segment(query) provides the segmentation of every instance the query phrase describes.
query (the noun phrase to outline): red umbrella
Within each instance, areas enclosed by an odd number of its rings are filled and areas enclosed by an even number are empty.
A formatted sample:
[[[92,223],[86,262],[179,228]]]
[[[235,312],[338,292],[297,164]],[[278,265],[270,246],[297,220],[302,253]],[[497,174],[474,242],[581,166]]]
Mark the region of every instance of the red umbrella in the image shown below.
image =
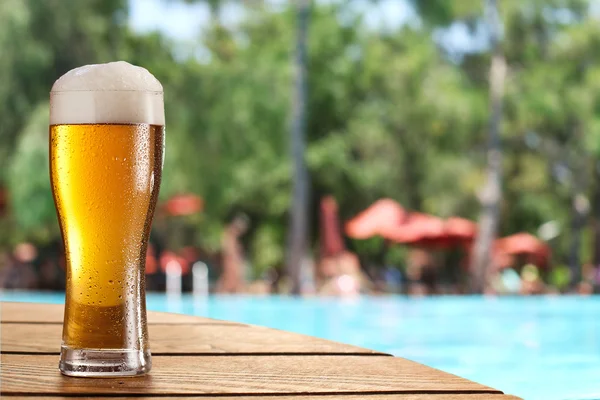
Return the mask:
[[[540,266],[547,266],[551,255],[551,249],[547,244],[529,233],[523,232],[497,239],[494,243],[493,251],[496,257],[502,257],[502,255],[508,256],[523,255],[528,257],[528,261]]]
[[[351,237],[357,239],[366,239],[375,236],[385,236],[385,233],[401,223],[407,214],[404,208],[398,203],[391,199],[381,199],[376,202],[346,223],[345,230],[346,234]]]
[[[338,206],[336,200],[331,196],[327,196],[321,200],[321,213],[320,218],[321,226],[321,257],[328,257],[335,256],[344,251],[344,244],[341,236],[338,213]]]
[[[445,229],[448,235],[463,239],[466,241],[470,241],[474,239],[477,233],[477,224],[470,220],[464,218],[458,217],[449,217],[445,222]]]
[[[386,233],[386,237],[398,243],[408,244],[425,247],[439,247],[444,248],[469,244],[474,238],[477,230],[477,225],[473,222],[464,218],[454,217],[444,220],[434,216],[421,213],[411,213],[404,221],[404,223],[395,227]]]
[[[386,232],[384,236],[388,239],[398,243],[411,244],[416,244],[426,240],[443,236],[444,232],[444,224],[443,220],[437,217],[421,213],[411,213],[401,223],[389,228]]]
[[[470,220],[459,217],[451,217],[444,221],[444,233],[440,237],[432,239],[432,246],[443,247],[455,247],[459,246],[466,247],[473,242],[477,234],[477,224]]]
[[[199,196],[191,194],[184,194],[171,197],[165,204],[165,209],[168,215],[175,216],[179,216],[192,215],[199,212],[203,209],[203,200]]]

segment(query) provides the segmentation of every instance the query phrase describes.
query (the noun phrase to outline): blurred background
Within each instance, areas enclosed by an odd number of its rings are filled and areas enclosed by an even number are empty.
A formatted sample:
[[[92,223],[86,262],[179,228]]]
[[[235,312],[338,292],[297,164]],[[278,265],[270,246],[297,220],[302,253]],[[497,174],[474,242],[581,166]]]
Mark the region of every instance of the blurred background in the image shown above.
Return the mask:
[[[231,317],[383,349],[433,365],[523,395],[537,371],[552,365],[600,368],[597,315],[600,305],[571,297],[561,304],[546,295],[541,302],[520,303],[512,298],[501,305],[524,319],[516,320],[514,342],[476,341],[492,332],[497,304],[472,296],[462,302],[409,303],[415,296],[472,294],[503,295],[593,294],[600,284],[600,2],[593,0],[237,0],[2,0],[0,4],[0,283],[3,288],[63,292],[65,278],[63,249],[48,177],[48,94],[54,80],[76,66],[122,59],[149,69],[164,85],[167,122],[166,151],[163,180],[146,262],[147,287],[150,292],[325,296],[400,294],[411,296],[360,305],[351,318],[363,316],[373,307],[386,311],[365,336],[344,336],[341,322],[335,329],[309,307],[296,310],[311,316],[309,327],[278,325],[276,318],[250,319],[252,305],[273,310],[273,302],[243,303],[238,295],[200,311],[183,302],[179,311],[229,317],[222,307],[238,313]],[[453,319],[445,320],[446,339],[479,343],[471,355],[437,358],[427,348],[427,317],[403,328],[414,346],[398,347],[399,337],[372,339],[403,313],[426,316],[433,309],[437,319],[480,316],[468,330],[451,335]],[[564,340],[584,347],[567,351],[594,357],[571,365],[540,338],[537,323],[558,323]],[[498,347],[511,350],[511,365],[486,376],[475,354],[485,346]],[[562,320],[545,320],[548,309],[572,314],[576,308],[587,325],[563,325]],[[544,377],[547,399],[565,387],[563,369],[555,371],[557,386],[552,389],[551,368]],[[516,360],[524,350],[542,357],[532,365]],[[331,303],[329,318],[344,318],[340,303]],[[151,297],[149,304],[161,309],[162,297]],[[328,303],[309,303],[321,310]]]
[[[164,178],[147,263],[150,290],[166,290],[166,264],[178,265],[184,277],[183,291],[191,290],[191,267],[199,261],[207,265],[211,291],[277,293],[397,292],[413,294],[594,292],[600,257],[600,116],[600,68],[595,61],[600,44],[599,3],[581,0],[526,1],[520,2],[375,0],[295,2],[280,1],[56,0],[4,0],[0,6],[1,73],[0,110],[0,264],[2,287],[62,290],[64,278],[61,241],[48,178],[47,122],[49,89],[56,78],[75,66],[121,59],[147,67],[164,84],[168,122]]]

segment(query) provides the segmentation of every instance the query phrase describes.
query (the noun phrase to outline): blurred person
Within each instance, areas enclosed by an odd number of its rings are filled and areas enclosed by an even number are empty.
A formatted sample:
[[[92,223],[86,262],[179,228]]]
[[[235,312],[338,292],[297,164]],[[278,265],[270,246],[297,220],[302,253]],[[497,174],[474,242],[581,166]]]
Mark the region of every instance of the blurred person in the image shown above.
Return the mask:
[[[345,250],[336,255],[324,258],[320,261],[321,281],[318,289],[318,293],[326,295],[335,295],[344,296],[349,295],[353,296],[359,293],[370,293],[375,289],[375,285],[361,269],[358,257],[352,252]]]
[[[265,296],[271,294],[271,287],[269,282],[264,280],[255,280],[247,285],[245,289],[245,293],[252,295],[258,295]]]
[[[438,283],[439,283],[438,276],[438,271],[435,265],[425,265],[421,272],[421,280],[422,284],[426,287],[427,293],[430,295],[439,294],[439,290]]]
[[[540,276],[538,268],[532,264],[526,264],[522,269],[521,274],[522,284],[520,293],[523,295],[536,295],[543,294],[545,290],[545,286]]]
[[[551,296],[557,296],[561,294],[561,291],[557,288],[553,286],[549,285],[551,286],[547,286],[545,294]]]
[[[62,272],[52,260],[48,259],[40,260],[39,267],[38,281],[37,288],[43,290],[57,290],[64,289],[64,272]]]
[[[161,285],[161,281],[164,281],[164,276],[160,276],[159,261],[159,256],[155,246],[150,242],[147,249],[145,265],[146,283],[146,289],[149,291],[158,291]]]
[[[408,294],[419,296],[425,295],[438,294],[438,275],[437,266],[433,256],[428,252],[422,249],[414,249],[409,254],[407,262],[406,276],[408,288]]]
[[[42,290],[61,291],[65,290],[66,283],[65,278],[65,271],[61,263],[64,256],[62,252],[62,241],[58,240],[54,240],[49,243],[37,249],[37,256],[32,263],[37,274],[38,281],[37,288]]]
[[[585,263],[581,266],[582,278],[583,280],[590,281],[594,279],[595,272],[595,268],[593,264],[589,263]]]
[[[360,284],[356,277],[346,274],[342,274],[331,279],[325,282],[321,287],[318,294],[325,296],[348,297],[353,297],[359,295],[361,291],[360,288]]]
[[[276,267],[271,267],[267,269],[267,270],[263,275],[263,280],[269,284],[269,291],[270,293],[274,293],[276,292],[277,282],[279,279],[280,275]]]
[[[317,276],[319,280],[323,280],[326,281],[334,277],[337,273],[338,268],[337,265],[337,257],[324,257],[319,260]]]
[[[386,291],[390,293],[402,293],[402,287],[404,278],[401,270],[393,266],[386,266],[383,272],[383,277],[385,284]]]
[[[588,296],[594,294],[594,287],[592,283],[588,281],[583,281],[578,284],[577,289],[577,294],[584,296]]]
[[[407,294],[410,296],[415,297],[422,297],[427,296],[429,293],[425,284],[414,282],[409,285]]]
[[[512,268],[504,268],[492,274],[487,294],[497,294],[501,295],[520,294],[522,287],[522,280],[520,275]]]
[[[222,273],[217,283],[217,293],[231,293],[229,294],[240,293],[244,288],[244,275],[245,257],[242,245],[239,240],[246,232],[248,228],[248,222],[247,217],[238,214],[226,227],[223,233],[222,240]]]
[[[30,290],[38,288],[38,278],[33,267],[33,261],[37,255],[37,250],[34,245],[27,243],[21,243],[16,246],[11,254],[7,255],[7,268],[5,268],[0,276],[0,281],[4,289],[28,289]]]

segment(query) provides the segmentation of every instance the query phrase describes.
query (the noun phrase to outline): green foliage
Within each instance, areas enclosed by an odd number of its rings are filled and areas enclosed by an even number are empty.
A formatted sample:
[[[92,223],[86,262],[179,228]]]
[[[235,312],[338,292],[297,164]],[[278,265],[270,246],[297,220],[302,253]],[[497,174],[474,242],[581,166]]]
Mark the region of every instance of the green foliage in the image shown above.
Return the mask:
[[[57,220],[52,198],[49,176],[48,115],[48,104],[44,103],[37,107],[32,113],[28,124],[20,135],[8,177],[8,187],[10,198],[11,209],[16,222],[20,228],[17,232],[17,236],[13,237],[13,241],[28,237],[44,241],[50,239],[58,234]]]
[[[560,290],[566,289],[570,282],[571,276],[570,270],[565,266],[562,265],[555,268],[550,275],[549,280],[550,284],[551,284]]]
[[[0,80],[2,84],[0,88],[0,121],[0,171],[6,170],[19,133],[26,123],[28,116],[35,108],[40,101],[46,101],[53,81],[69,69],[85,64],[107,61],[116,56],[116,51],[120,44],[120,39],[125,31],[126,15],[126,0],[7,0],[0,3],[0,46],[2,53],[0,60]],[[5,174],[0,173],[0,185],[6,178]]]
[[[281,245],[285,237],[285,233],[282,228],[281,224],[271,223],[267,221],[259,226],[254,233],[250,249],[252,255],[251,260],[254,267],[254,274],[255,278],[260,278],[269,269],[279,267],[284,259],[283,248]]]
[[[166,156],[161,201],[176,193],[191,192],[202,196],[206,204],[202,217],[185,221],[201,234],[195,240],[211,250],[218,250],[223,225],[233,211],[250,215],[251,228],[245,240],[257,277],[269,267],[282,265],[292,184],[288,134],[293,80],[294,10],[292,6],[273,9],[237,2],[244,14],[242,23],[234,27],[220,23],[217,0],[208,2],[213,11],[211,24],[203,28],[195,44],[176,43],[156,32],[142,34],[130,31],[127,26],[126,0],[0,0],[0,105],[0,184],[9,187],[13,215],[0,223],[12,232],[2,241],[26,239],[45,240],[58,234],[47,174],[47,96],[53,81],[65,71],[79,65],[121,58],[146,67],[160,79],[165,89],[167,124]],[[487,82],[490,55],[484,50],[451,57],[433,38],[450,27],[466,23],[475,38],[481,36],[482,0],[412,1],[421,23],[383,30],[365,26],[348,1],[314,2],[309,33],[309,86],[306,160],[313,184],[312,203],[316,204],[323,195],[332,194],[338,199],[342,220],[350,217],[381,197],[393,197],[408,208],[445,216],[458,215],[475,219],[479,213],[477,195],[483,182],[484,151],[488,117]],[[509,63],[502,134],[505,155],[501,234],[508,234],[523,230],[535,233],[541,224],[554,219],[561,224],[561,235],[555,239],[555,261],[565,262],[569,249],[572,198],[581,191],[589,197],[596,188],[593,169],[600,157],[600,24],[587,11],[590,3],[582,0],[501,1],[504,30],[503,47]],[[349,242],[351,248],[368,262],[383,263],[384,242],[377,239]],[[400,247],[388,251],[387,262],[401,264],[405,250]],[[313,222],[312,245],[316,248],[318,232]],[[318,207],[313,208],[313,221],[317,221]],[[592,257],[588,248],[584,259]]]

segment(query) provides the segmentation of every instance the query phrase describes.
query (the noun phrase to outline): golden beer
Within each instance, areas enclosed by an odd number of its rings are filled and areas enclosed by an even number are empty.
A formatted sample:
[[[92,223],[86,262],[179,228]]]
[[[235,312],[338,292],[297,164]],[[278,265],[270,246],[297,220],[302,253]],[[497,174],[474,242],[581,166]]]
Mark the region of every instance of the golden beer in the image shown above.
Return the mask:
[[[137,68],[125,63],[112,63],[97,66],[69,77],[69,73],[59,80],[51,92],[50,139],[50,176],[55,203],[65,246],[67,265],[66,302],[60,368],[64,374],[78,376],[111,376],[136,375],[148,372],[151,366],[146,320],[144,264],[148,240],[161,179],[164,143],[164,116],[162,108],[162,91],[143,90],[147,82],[136,78]],[[134,84],[133,91],[130,87],[101,89],[120,80]],[[60,82],[65,90],[55,90]],[[103,88],[98,88],[98,80],[102,80]],[[75,83],[83,75],[86,79]]]
[[[145,124],[119,125],[100,124],[96,125],[53,125],[50,129],[51,159],[51,180],[60,222],[65,234],[66,259],[69,266],[66,292],[68,306],[74,310],[67,310],[63,335],[64,345],[71,347],[112,348],[119,349],[134,346],[142,350],[147,334],[144,327],[141,338],[130,335],[125,326],[126,302],[135,290],[143,290],[144,271],[146,247],[161,176],[163,140],[164,131],[162,127]],[[141,292],[138,297],[143,301],[145,296]]]

